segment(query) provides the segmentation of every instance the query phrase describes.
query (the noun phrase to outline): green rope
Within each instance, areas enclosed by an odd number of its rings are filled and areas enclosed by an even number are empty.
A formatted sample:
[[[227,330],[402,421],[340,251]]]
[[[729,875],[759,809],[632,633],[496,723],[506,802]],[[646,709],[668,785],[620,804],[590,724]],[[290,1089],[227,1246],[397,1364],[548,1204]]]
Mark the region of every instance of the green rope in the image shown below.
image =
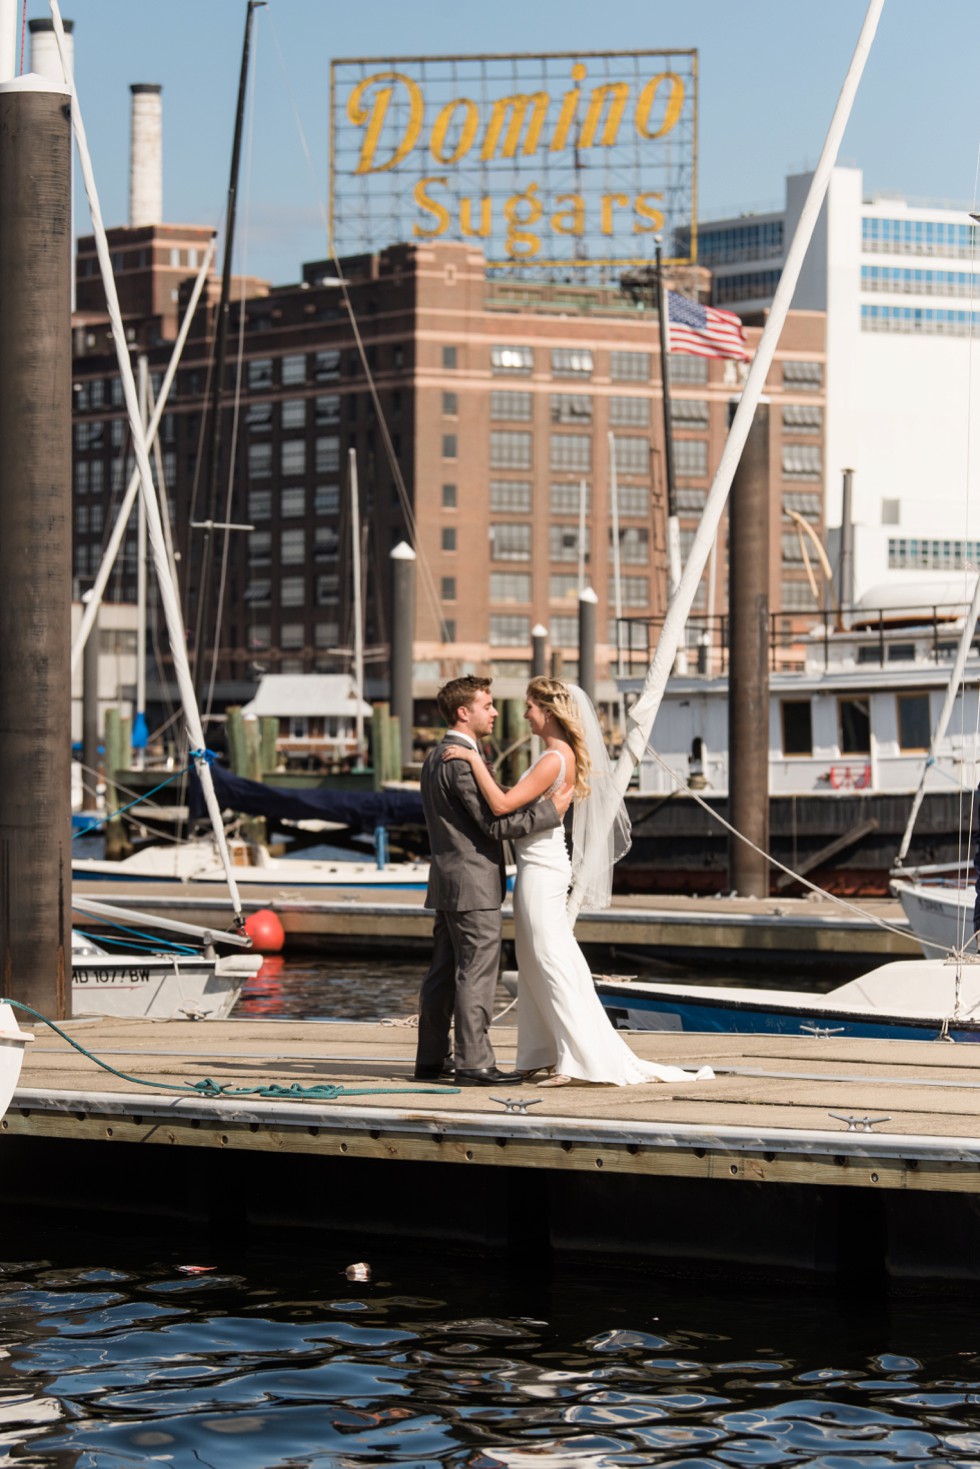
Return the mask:
[[[26,1004],[9,998],[0,997],[0,1005],[6,1004],[23,1011],[46,1025],[77,1051],[102,1069],[130,1083],[209,1098],[233,1098],[253,1096],[292,1100],[331,1100],[345,1096],[408,1094],[457,1094],[460,1088],[426,1086],[359,1088],[327,1083],[304,1087],[294,1083],[287,1086],[274,1083],[263,1086],[241,1087],[217,1083],[209,1078],[190,1084],[161,1082],[132,1076],[99,1059],[47,1017]]]

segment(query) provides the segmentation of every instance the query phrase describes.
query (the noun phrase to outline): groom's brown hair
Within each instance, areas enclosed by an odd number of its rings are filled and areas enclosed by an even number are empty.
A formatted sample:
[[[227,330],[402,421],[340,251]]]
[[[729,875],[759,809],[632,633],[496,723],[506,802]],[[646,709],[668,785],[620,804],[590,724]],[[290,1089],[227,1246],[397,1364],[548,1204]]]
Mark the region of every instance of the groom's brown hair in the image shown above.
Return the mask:
[[[457,721],[458,710],[461,706],[470,707],[479,691],[491,689],[491,682],[489,678],[472,675],[467,675],[452,680],[444,685],[437,693],[437,703],[439,711],[445,725],[451,728]]]

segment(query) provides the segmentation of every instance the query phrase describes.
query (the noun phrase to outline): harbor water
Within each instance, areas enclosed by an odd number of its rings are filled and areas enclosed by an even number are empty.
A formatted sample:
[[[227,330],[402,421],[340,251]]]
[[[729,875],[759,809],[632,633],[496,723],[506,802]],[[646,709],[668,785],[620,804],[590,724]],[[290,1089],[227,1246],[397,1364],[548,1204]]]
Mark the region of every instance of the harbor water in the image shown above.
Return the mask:
[[[96,1469],[154,1463],[234,1469],[351,1469],[380,1465],[518,1469],[658,1465],[701,1469],[757,1465],[869,1469],[940,1462],[966,1466],[980,1460],[980,1364],[974,1303],[963,1299],[769,1291],[764,1280],[730,1288],[677,1277],[563,1263],[550,1273],[478,1257],[365,1246],[357,1238],[330,1237],[328,1244],[241,1238],[226,1232],[163,1232],[121,1219],[118,1228],[80,1234],[71,1218],[36,1223],[5,1214],[0,1223],[0,1464]],[[237,1013],[355,1019],[404,1018],[413,1008],[420,964],[337,960],[332,966],[289,960],[268,965],[243,996]],[[397,1164],[392,1166],[391,1209],[400,1208]]]

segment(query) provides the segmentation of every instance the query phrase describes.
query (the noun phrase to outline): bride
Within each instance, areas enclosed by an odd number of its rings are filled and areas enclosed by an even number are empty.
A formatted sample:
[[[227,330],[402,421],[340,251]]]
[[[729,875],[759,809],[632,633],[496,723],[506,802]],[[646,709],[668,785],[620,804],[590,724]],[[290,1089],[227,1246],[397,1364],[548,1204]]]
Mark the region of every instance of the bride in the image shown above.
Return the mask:
[[[574,790],[573,859],[569,861],[562,826],[515,841],[518,873],[514,896],[515,941],[520,983],[517,1067],[528,1078],[540,1071],[549,1072],[539,1086],[559,1086],[573,1080],[618,1085],[658,1081],[689,1081],[713,1077],[709,1067],[694,1073],[643,1061],[634,1054],[611,1025],[594,988],[590,969],[575,939],[565,906],[573,875],[584,895],[583,907],[609,906],[613,865],[629,849],[629,821],[612,779],[612,771],[593,706],[581,689],[550,678],[534,678],[527,687],[525,715],[532,732],[542,740],[546,748],[512,789],[499,788],[477,751],[458,744],[448,748],[443,757],[469,760],[480,792],[495,815],[507,814],[560,791]]]

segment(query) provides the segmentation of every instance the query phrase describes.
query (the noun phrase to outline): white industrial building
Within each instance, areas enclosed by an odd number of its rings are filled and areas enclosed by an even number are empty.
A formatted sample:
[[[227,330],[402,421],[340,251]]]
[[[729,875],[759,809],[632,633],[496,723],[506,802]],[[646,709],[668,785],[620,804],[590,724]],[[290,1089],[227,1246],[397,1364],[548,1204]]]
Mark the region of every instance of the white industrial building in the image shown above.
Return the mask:
[[[892,197],[864,198],[860,169],[836,168],[794,298],[794,308],[826,311],[826,413],[823,473],[826,525],[840,527],[843,469],[853,469],[854,594],[885,583],[922,579],[980,563],[980,363],[973,338],[980,321],[977,229],[966,210],[923,208]],[[771,302],[811,177],[808,173],[786,179],[786,210],[700,224],[697,258],[713,272],[712,302],[750,318]]]

